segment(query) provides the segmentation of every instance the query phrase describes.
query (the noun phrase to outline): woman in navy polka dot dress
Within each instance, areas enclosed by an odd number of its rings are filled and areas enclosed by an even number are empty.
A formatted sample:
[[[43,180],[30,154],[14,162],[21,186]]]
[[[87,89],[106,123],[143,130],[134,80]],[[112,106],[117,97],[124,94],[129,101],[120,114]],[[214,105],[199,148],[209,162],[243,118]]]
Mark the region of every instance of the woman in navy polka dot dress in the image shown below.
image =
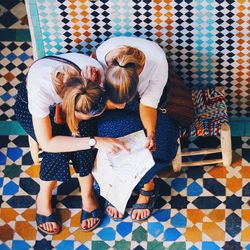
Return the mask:
[[[178,145],[178,128],[175,123],[170,117],[157,112],[158,105],[168,78],[168,63],[164,52],[157,43],[136,37],[112,37],[101,44],[97,49],[95,53],[95,57],[102,65],[106,71],[104,85],[109,99],[107,105],[108,109],[116,109],[107,111],[99,118],[98,129],[98,136],[104,136],[119,137],[139,130],[144,129],[147,136],[147,141],[145,145],[153,154],[155,164],[140,181],[137,188],[140,190],[137,201],[133,206],[131,214],[132,219],[137,221],[144,220],[150,217],[157,197],[158,189],[153,177],[160,171],[168,168],[177,151]],[[123,215],[111,204],[107,202],[106,211],[110,217],[117,219],[122,219]]]
[[[94,137],[96,133],[96,127],[94,121],[90,118],[98,116],[104,111],[106,103],[106,94],[100,84],[103,80],[103,71],[101,65],[94,59],[84,55],[75,53],[69,53],[60,55],[56,57],[45,57],[36,61],[30,68],[25,83],[21,84],[18,94],[15,106],[15,114],[17,119],[29,135],[38,142],[44,152],[40,170],[40,189],[37,199],[37,212],[36,219],[38,226],[38,230],[46,234],[55,234],[59,232],[61,228],[59,220],[51,206],[51,202],[52,190],[55,186],[57,181],[66,181],[70,178],[69,165],[70,159],[77,174],[81,189],[82,205],[81,228],[85,231],[90,231],[97,227],[101,220],[102,214],[93,191],[93,178],[91,172],[96,152],[91,148],[102,149],[108,152],[115,152],[121,150],[126,149],[122,142],[116,139],[108,138]],[[64,118],[65,122],[56,123],[54,119],[55,105],[60,105]]]

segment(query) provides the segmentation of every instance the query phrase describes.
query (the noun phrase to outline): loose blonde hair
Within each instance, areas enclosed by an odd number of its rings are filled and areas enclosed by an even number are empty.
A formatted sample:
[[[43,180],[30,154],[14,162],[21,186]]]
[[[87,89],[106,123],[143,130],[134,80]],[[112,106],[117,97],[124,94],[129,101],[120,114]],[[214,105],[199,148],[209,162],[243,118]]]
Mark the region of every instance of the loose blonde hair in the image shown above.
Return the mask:
[[[52,75],[52,80],[54,84],[56,92],[62,99],[62,109],[65,114],[67,124],[73,136],[78,136],[78,129],[79,119],[75,116],[78,114],[83,114],[91,116],[95,116],[99,115],[104,111],[107,99],[106,94],[103,88],[97,83],[86,80],[80,72],[72,67],[68,66],[63,66],[63,68],[57,68],[53,70]]]
[[[137,70],[142,68],[145,63],[145,56],[143,52],[136,48],[129,46],[124,46],[121,50],[119,54],[113,59],[112,63],[108,66],[106,74],[105,83],[105,88],[107,92],[108,97],[112,102],[117,103],[125,103],[130,101],[136,96],[137,92],[137,87],[139,80],[139,76]]]

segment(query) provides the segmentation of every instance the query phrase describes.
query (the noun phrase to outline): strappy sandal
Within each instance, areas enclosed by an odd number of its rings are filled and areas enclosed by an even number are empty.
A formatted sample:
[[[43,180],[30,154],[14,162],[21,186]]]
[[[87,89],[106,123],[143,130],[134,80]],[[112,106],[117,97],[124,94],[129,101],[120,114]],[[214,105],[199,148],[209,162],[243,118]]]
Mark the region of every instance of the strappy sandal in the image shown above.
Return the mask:
[[[57,214],[54,211],[51,215],[47,216],[45,216],[40,214],[36,214],[36,220],[38,231],[40,231],[42,233],[49,235],[53,235],[58,234],[61,230],[61,226],[60,221]],[[51,232],[46,230],[39,226],[42,224],[47,223],[49,222],[49,223],[54,222],[57,224],[58,230],[54,231]]]
[[[142,189],[140,190],[140,194],[144,196],[148,196],[150,197],[148,203],[142,203],[134,204],[132,207],[131,214],[132,216],[133,211],[136,209],[140,210],[147,209],[150,211],[149,215],[143,218],[139,219],[132,219],[132,221],[143,221],[148,219],[152,214],[153,209],[157,199],[158,198],[159,190],[157,183],[155,181],[155,186],[153,190],[147,191],[146,191]]]
[[[105,212],[109,217],[111,219],[117,222],[122,221],[127,215],[125,210],[125,212],[121,218],[116,218],[110,215],[107,211],[107,207],[110,207],[115,208],[111,203],[106,200],[105,203]]]
[[[103,216],[103,213],[100,208],[97,208],[91,212],[88,212],[82,209],[80,221],[81,224],[83,222],[81,221],[91,218],[97,218],[99,219],[92,227],[85,229],[81,227],[81,228],[83,232],[88,232],[94,230],[100,223]]]

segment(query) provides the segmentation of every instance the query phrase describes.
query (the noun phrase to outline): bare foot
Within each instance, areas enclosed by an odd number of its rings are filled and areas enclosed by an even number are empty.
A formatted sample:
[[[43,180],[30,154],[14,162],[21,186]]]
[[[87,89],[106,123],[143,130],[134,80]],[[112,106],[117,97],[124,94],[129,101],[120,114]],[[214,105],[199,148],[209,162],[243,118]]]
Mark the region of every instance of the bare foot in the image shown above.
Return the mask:
[[[108,215],[114,219],[122,219],[124,215],[117,210],[116,208],[111,205],[108,205],[106,209],[106,211],[108,214]]]
[[[98,208],[98,204],[95,196],[93,195],[91,195],[87,197],[82,197],[82,209],[88,212],[92,212],[93,211],[97,208]],[[84,230],[88,230],[88,229],[93,227],[99,220],[99,218],[90,218],[86,219],[81,222],[81,226]]]
[[[43,215],[45,216],[49,216],[51,215],[53,211],[51,205],[51,200],[46,196],[40,193],[39,193],[37,197],[37,203],[36,201],[37,209],[37,214]],[[57,223],[53,222],[49,222],[41,224],[38,226],[40,227],[44,230],[50,233],[58,230],[58,226]]]

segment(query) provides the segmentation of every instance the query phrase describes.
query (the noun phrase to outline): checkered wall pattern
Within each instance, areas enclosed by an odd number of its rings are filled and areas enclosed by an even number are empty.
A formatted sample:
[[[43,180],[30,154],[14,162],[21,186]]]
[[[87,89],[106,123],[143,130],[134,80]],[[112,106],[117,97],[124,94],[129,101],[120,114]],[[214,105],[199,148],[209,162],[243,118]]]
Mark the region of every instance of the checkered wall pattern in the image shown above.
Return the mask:
[[[188,86],[199,85],[213,85],[220,84],[225,87],[229,116],[250,116],[250,84],[249,69],[250,55],[249,51],[250,45],[249,33],[250,29],[250,5],[248,1],[240,0],[236,1],[208,0],[183,1],[161,0],[134,0],[130,1],[114,0],[58,0],[54,1],[46,0],[26,0],[35,50],[33,54],[37,57],[57,53],[63,53],[73,51],[88,53],[92,51],[102,42],[112,36],[136,36],[146,38],[157,42],[162,46]]]

